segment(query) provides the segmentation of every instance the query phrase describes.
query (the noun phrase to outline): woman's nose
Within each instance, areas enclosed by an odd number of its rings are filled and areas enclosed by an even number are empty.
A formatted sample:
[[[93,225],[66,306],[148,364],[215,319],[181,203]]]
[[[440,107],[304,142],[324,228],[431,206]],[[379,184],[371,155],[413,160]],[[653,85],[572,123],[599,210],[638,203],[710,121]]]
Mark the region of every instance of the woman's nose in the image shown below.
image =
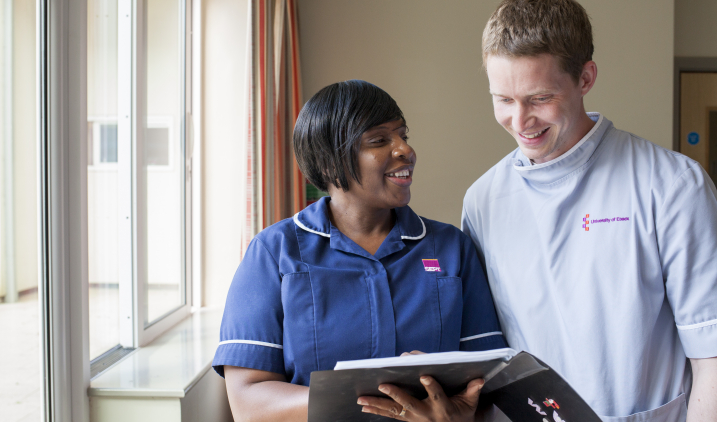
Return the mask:
[[[396,158],[407,160],[411,162],[416,162],[416,156],[415,151],[404,139],[400,138],[401,139],[397,140],[395,148],[393,150],[393,156]]]

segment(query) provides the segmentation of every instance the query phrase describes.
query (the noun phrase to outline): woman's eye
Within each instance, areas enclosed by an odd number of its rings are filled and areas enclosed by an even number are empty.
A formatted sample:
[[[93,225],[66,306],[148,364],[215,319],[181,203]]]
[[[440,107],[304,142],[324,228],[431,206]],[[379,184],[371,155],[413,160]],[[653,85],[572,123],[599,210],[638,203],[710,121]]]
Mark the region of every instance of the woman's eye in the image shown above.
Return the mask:
[[[406,142],[408,142],[409,138],[409,136],[408,135],[404,135],[403,137],[402,135],[402,139]]]

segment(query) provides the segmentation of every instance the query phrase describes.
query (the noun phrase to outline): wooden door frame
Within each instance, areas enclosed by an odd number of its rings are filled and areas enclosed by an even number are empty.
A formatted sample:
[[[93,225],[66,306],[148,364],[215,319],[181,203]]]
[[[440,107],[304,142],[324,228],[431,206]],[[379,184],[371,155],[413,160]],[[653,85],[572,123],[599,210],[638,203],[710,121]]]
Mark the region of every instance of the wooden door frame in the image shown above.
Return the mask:
[[[681,73],[717,73],[717,57],[675,57],[674,61],[673,108],[673,150],[680,152],[680,112],[681,82]]]
[[[710,114],[713,112],[717,112],[717,106],[707,106],[706,109],[706,120],[705,139],[708,144],[708,151],[707,155],[708,163],[708,167],[706,171],[711,178],[713,177],[713,171],[712,164],[715,160],[712,159],[717,152],[712,150],[712,135],[710,121]],[[715,181],[714,177],[712,181]]]

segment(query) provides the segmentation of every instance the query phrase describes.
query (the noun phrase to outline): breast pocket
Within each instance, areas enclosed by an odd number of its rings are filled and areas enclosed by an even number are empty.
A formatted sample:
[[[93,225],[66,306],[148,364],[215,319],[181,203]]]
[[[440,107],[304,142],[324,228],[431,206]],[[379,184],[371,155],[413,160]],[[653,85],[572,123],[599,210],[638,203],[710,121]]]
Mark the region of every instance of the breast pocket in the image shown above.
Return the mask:
[[[284,306],[284,333],[285,349],[288,343],[295,352],[294,361],[297,369],[301,366],[309,371],[333,369],[337,360],[350,360],[371,358],[371,318],[367,286],[362,272],[332,268],[313,268],[310,272],[286,275],[282,282],[282,302]]]
[[[462,279],[459,277],[438,277],[437,279],[441,322],[441,351],[451,351],[459,349],[462,319],[463,310]]]
[[[686,404],[686,398],[683,393],[676,398],[660,407],[650,410],[622,417],[601,416],[600,418],[605,422],[682,422],[686,420],[687,411]]]

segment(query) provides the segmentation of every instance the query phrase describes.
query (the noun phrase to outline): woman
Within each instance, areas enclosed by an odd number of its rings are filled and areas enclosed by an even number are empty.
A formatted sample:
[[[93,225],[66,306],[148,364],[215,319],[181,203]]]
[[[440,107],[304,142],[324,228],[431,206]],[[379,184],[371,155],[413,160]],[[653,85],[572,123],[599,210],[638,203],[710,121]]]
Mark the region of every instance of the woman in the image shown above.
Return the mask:
[[[505,347],[483,271],[470,239],[453,226],[418,217],[408,206],[416,153],[408,143],[408,129],[401,110],[386,92],[367,82],[354,80],[329,85],[317,93],[303,106],[294,129],[294,150],[299,167],[311,183],[330,194],[295,215],[268,228],[254,238],[234,278],[228,295],[221,331],[221,339],[213,364],[216,371],[225,377],[234,419],[298,421],[307,419],[309,378],[312,371],[333,369],[337,361],[396,356],[414,350],[429,352],[490,349]],[[473,382],[463,395],[448,399],[430,377],[421,378],[435,401],[418,402],[393,386],[382,386],[393,399],[359,398],[364,411],[392,416],[402,420],[426,420],[437,413],[466,415],[472,420],[472,396],[476,401],[482,382]]]

